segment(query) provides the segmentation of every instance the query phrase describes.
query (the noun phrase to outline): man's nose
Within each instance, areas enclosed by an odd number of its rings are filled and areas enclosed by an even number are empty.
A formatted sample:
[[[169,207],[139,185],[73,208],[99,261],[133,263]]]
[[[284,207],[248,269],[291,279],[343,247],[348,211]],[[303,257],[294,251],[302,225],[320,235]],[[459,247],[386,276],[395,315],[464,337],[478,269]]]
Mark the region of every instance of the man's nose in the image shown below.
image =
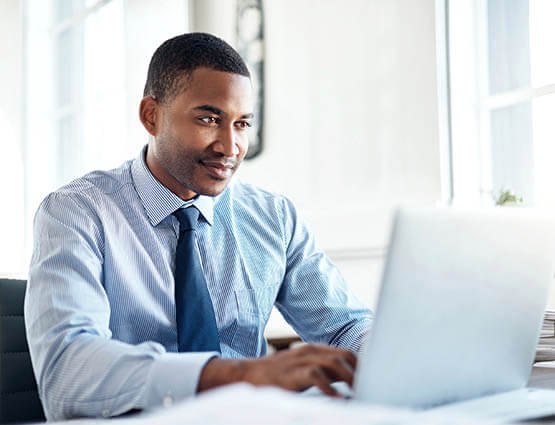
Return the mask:
[[[239,148],[237,139],[232,128],[222,128],[218,135],[218,139],[214,145],[214,150],[219,153],[226,157],[233,157],[239,155]]]

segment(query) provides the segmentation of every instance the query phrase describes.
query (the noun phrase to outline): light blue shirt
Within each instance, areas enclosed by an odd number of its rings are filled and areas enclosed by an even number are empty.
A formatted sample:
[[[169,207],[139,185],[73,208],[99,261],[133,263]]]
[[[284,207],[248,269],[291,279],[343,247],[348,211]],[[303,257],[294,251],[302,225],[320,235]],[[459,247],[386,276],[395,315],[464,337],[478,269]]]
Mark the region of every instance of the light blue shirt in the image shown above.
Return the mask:
[[[146,409],[194,395],[202,368],[216,353],[177,353],[173,272],[179,225],[172,212],[192,202],[201,212],[197,232],[197,241],[208,288],[214,307],[223,358],[259,357],[266,353],[267,345],[263,332],[274,304],[304,340],[357,350],[371,323],[372,314],[351,292],[338,270],[318,247],[313,237],[289,200],[234,179],[223,193],[216,197],[201,196],[185,203],[153,177],[144,160],[146,147],[138,157],[113,170],[92,172],[49,195],[39,207],[34,224],[34,247],[25,302],[26,329],[33,366],[46,416],[49,420],[81,416],[114,416],[135,408]]]

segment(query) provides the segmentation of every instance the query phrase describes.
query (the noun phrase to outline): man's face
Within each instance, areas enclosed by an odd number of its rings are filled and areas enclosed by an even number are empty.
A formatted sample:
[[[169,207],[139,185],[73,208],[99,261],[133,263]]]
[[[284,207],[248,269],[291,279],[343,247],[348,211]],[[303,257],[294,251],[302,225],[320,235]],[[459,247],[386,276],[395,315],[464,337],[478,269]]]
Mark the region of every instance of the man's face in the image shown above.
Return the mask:
[[[184,91],[164,104],[157,103],[150,98],[149,102],[154,102],[152,119],[155,124],[153,130],[147,128],[155,138],[148,148],[147,157],[148,167],[158,180],[183,199],[190,199],[197,194],[216,196],[224,190],[246,154],[248,146],[248,133],[252,119],[252,86],[249,78],[238,74],[217,71],[206,68],[197,68],[186,82]],[[143,115],[141,104],[141,120]]]

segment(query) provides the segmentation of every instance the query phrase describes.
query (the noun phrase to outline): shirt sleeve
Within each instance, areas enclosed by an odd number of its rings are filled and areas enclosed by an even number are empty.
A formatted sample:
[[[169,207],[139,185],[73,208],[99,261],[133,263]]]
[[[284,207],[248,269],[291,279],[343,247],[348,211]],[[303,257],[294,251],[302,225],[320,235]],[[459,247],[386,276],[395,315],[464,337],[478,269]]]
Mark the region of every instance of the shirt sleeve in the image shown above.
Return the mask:
[[[218,353],[168,353],[161,344],[151,341],[133,345],[112,339],[109,324],[111,307],[103,285],[103,234],[99,220],[87,207],[68,195],[56,193],[50,195],[41,205],[35,217],[34,228],[34,244],[25,302],[25,323],[30,352],[40,397],[48,420],[58,420],[81,416],[106,417],[118,415],[133,409],[147,409],[191,396],[195,394],[201,370],[209,359]]]
[[[292,203],[285,198],[284,203],[284,242],[286,246],[286,267],[284,279],[277,298],[276,307],[304,341],[323,343],[359,352],[362,343],[372,324],[373,314],[353,293],[337,268],[319,247],[305,222],[299,217]]]

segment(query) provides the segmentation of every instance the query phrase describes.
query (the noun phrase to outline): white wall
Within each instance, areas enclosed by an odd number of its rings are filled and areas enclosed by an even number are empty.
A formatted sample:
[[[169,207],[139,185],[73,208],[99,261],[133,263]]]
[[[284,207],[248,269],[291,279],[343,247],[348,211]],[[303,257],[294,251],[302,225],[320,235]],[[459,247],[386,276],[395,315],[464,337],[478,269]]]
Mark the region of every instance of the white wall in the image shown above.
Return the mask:
[[[242,174],[274,189],[287,192],[300,204],[316,210],[324,207],[331,197],[342,196],[348,206],[360,206],[361,201],[373,209],[380,203],[402,200],[435,201],[439,193],[438,144],[435,57],[434,1],[388,0],[349,0],[341,2],[331,0],[311,1],[284,0],[279,2],[266,2],[267,84],[266,148],[260,158],[247,164]]]

